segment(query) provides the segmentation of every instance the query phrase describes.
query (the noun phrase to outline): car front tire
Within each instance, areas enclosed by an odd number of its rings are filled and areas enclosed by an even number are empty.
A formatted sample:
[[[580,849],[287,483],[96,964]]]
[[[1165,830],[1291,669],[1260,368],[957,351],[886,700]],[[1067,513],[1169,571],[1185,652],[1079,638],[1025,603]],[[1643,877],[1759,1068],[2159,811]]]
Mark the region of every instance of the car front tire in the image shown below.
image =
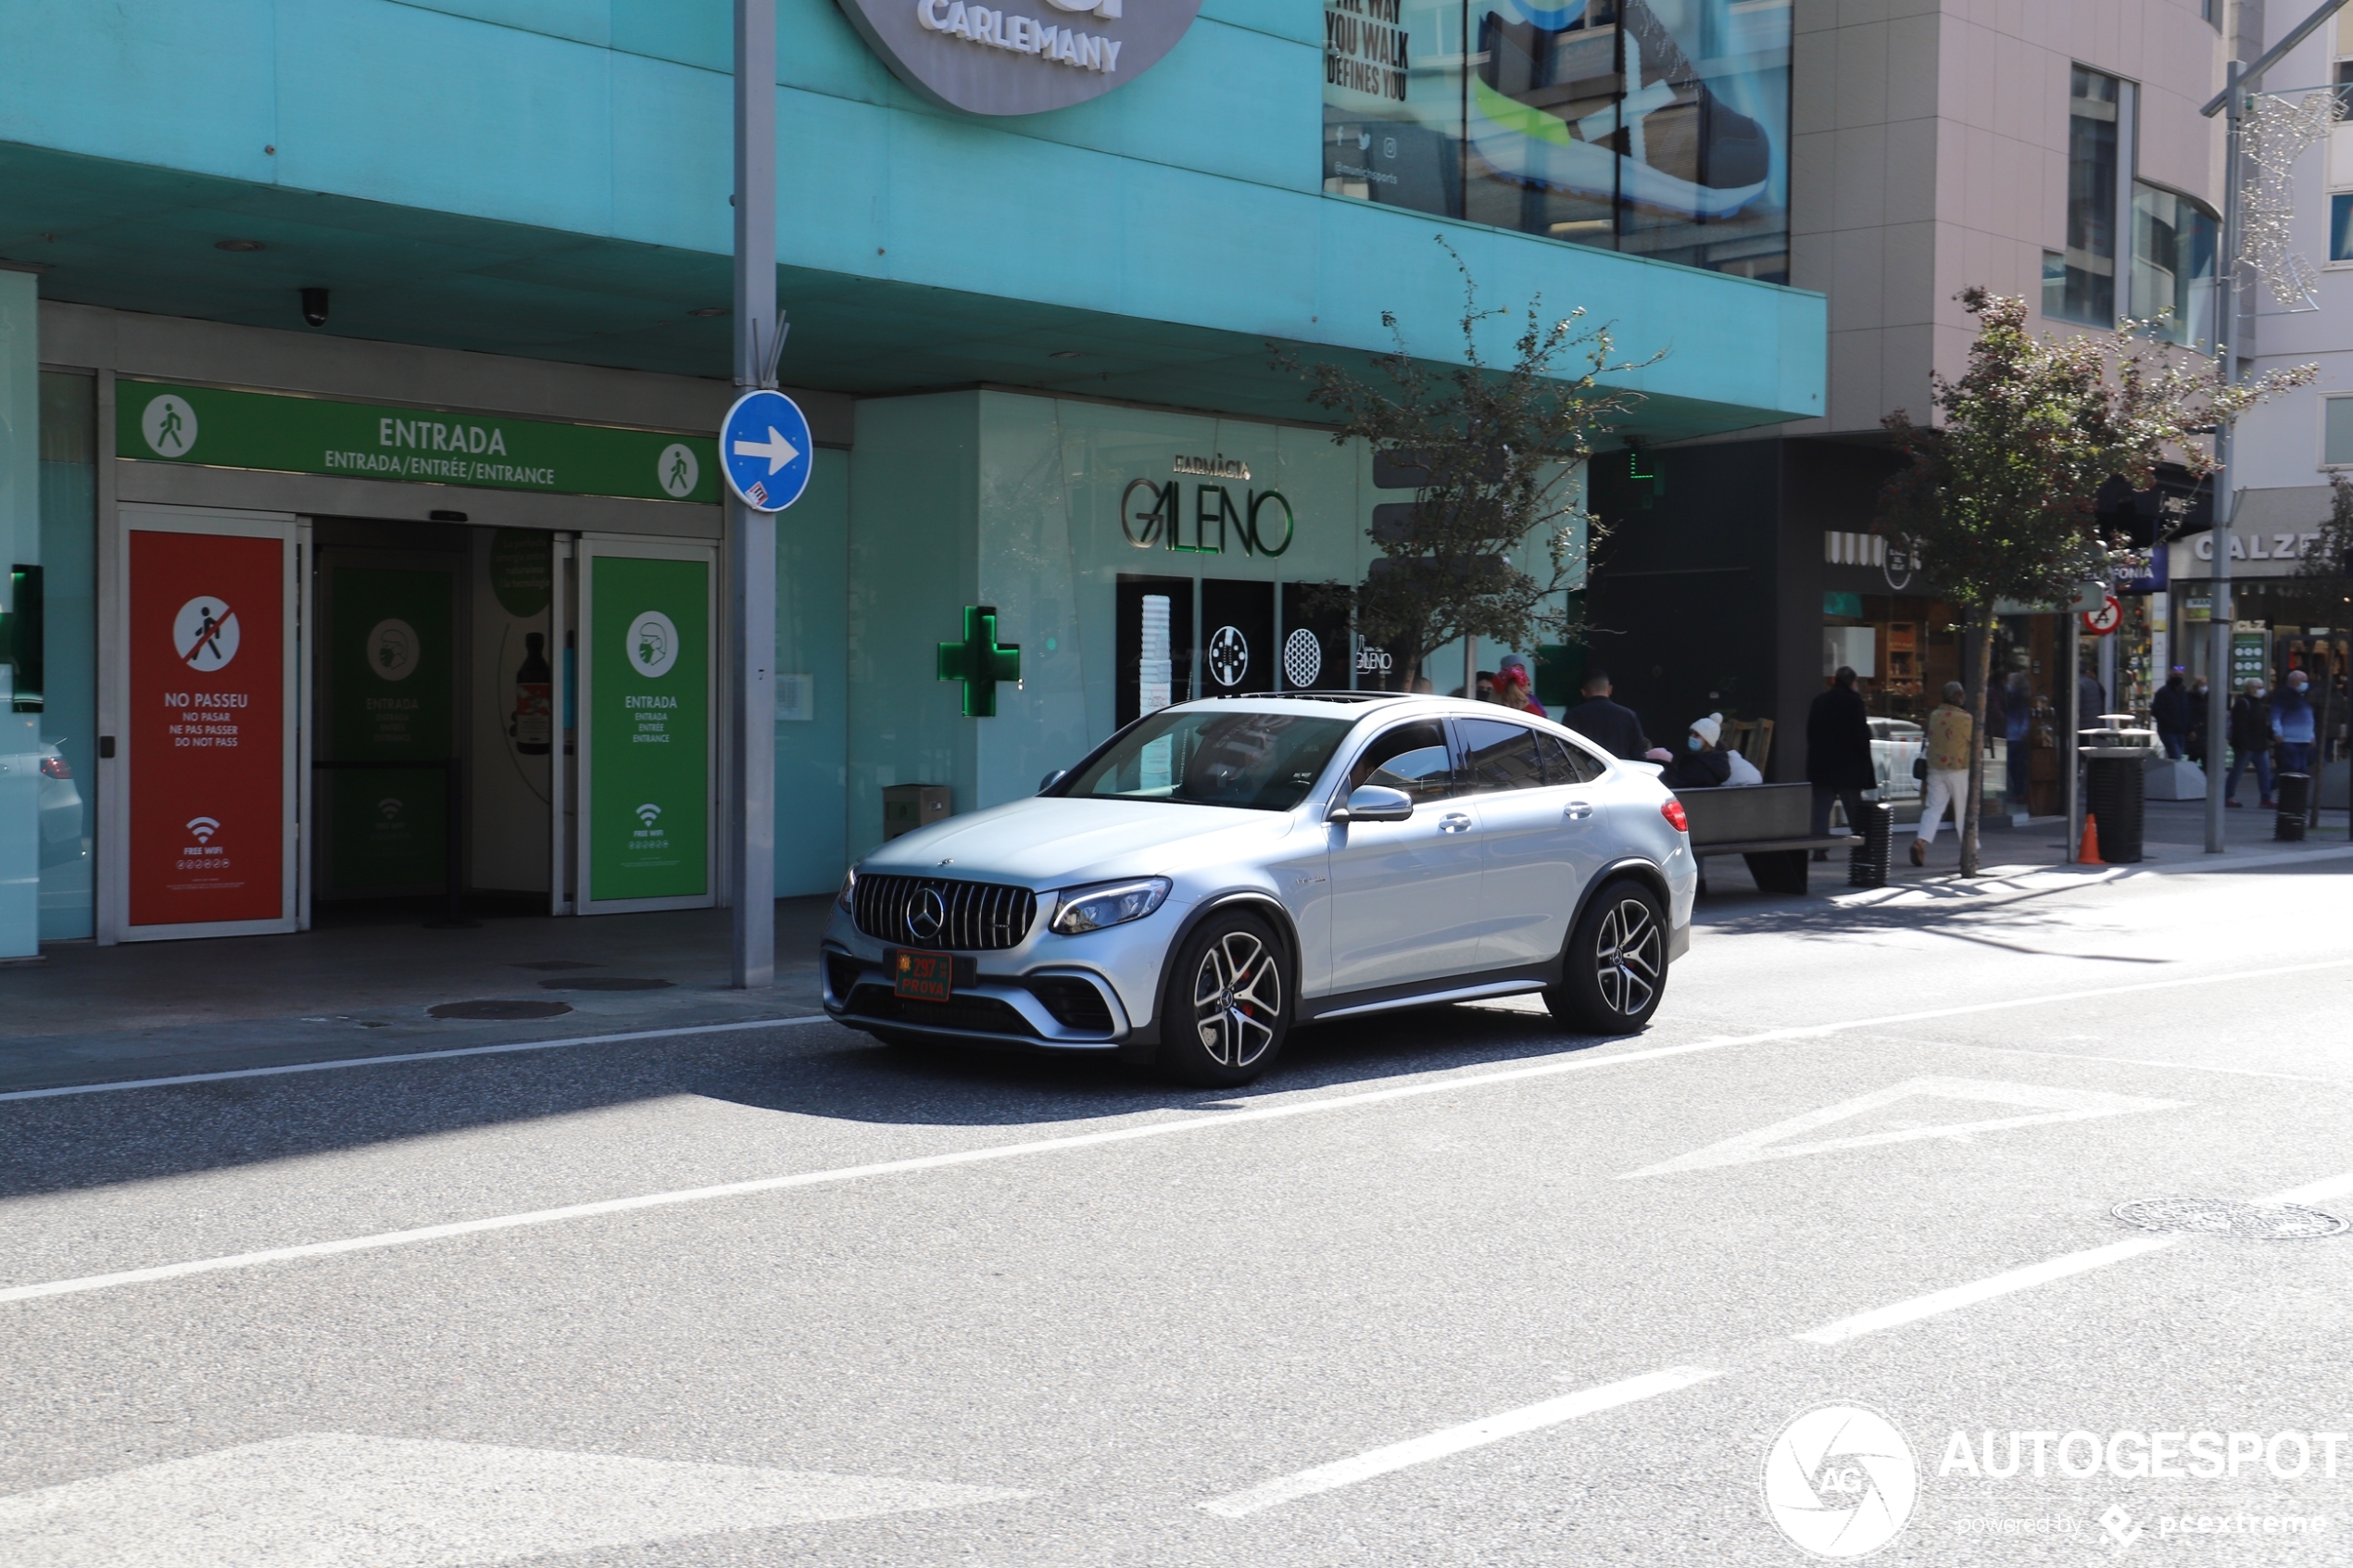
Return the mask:
[[[1645,1027],[1663,997],[1667,970],[1667,931],[1663,907],[1654,892],[1637,881],[1626,880],[1608,884],[1592,897],[1570,935],[1564,957],[1562,982],[1544,992],[1546,1005],[1556,1021],[1567,1028],[1601,1035],[1629,1035]]]
[[[1286,1039],[1292,1014],[1290,972],[1284,947],[1265,921],[1244,910],[1211,913],[1181,945],[1163,1002],[1158,1065],[1183,1083],[1229,1088],[1252,1082],[1275,1063]]]

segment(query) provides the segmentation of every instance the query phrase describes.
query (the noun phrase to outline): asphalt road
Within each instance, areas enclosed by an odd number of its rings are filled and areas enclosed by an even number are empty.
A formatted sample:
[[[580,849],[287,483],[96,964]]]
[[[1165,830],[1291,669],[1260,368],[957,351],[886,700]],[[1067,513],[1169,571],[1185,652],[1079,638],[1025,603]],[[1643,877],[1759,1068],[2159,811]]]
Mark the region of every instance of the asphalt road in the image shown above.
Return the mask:
[[[1566,1035],[1525,1005],[1462,1006],[1300,1035],[1277,1075],[1231,1098],[1170,1088],[1104,1065],[889,1050],[823,1023],[0,1102],[0,1562],[51,1565],[849,1564],[1795,1563],[1878,1543],[1884,1562],[2353,1563],[2353,1234],[2288,1240],[2134,1229],[2111,1212],[2136,1198],[2266,1199],[2353,1216],[2353,858],[2222,873],[2030,877],[1743,906],[1703,933],[1645,1035],[1604,1042]]]

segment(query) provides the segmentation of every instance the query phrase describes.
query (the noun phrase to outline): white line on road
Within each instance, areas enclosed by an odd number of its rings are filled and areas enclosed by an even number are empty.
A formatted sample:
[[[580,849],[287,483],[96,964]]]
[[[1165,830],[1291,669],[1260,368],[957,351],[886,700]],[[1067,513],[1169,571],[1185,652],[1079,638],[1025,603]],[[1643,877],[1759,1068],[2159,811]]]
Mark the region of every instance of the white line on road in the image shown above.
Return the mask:
[[[422,1061],[725,1033],[826,1022],[828,1016],[821,1013],[757,1020],[464,1047],[337,1060],[0,1093],[0,1102],[26,1100]]]
[[[1429,1078],[1388,1087],[1137,1124],[1088,1133],[598,1201],[0,1289],[0,1304],[305,1259],[375,1249],[644,1210],[993,1161],[1392,1102],[1755,1044],[1814,1037],[1925,1020],[2210,984],[2240,984],[2270,976],[2353,966],[2350,959],[2072,992],[2057,997],[2039,996],[1702,1040],[1680,1045],[1576,1057],[1496,1072]]]
[[[2101,1248],[2066,1255],[1858,1314],[1793,1336],[1799,1340],[1827,1347],[2105,1266],[2117,1261],[2171,1247],[2183,1239],[2180,1234],[2137,1236]]]
[[[1351,1486],[1364,1480],[1686,1387],[1720,1374],[1713,1368],[1676,1367],[1577,1392],[1449,1428],[1276,1479],[1249,1489],[1197,1504],[1202,1509],[1228,1518],[1239,1518],[1305,1497]]]
[[[2034,1058],[2048,1058],[2161,1069],[2179,1069],[2312,1084],[2353,1089],[2353,1081],[2307,1074],[2287,1073],[2191,1061],[2171,1061],[2150,1059],[2120,1059],[2097,1054],[2065,1052],[2026,1047],[1977,1047],[1992,1053]],[[1936,1045],[1947,1045],[1953,1042],[1928,1042]]]

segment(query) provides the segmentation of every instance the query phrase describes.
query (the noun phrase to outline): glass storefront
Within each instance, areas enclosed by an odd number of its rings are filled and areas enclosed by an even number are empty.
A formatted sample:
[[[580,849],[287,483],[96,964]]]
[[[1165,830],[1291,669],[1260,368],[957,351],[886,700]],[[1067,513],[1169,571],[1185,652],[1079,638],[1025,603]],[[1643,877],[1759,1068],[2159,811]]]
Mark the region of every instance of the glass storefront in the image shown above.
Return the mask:
[[[38,638],[38,663],[19,658],[12,708],[40,715],[39,937],[43,942],[91,937],[94,930],[93,843],[95,832],[96,725],[95,661],[96,420],[95,378],[90,374],[44,370],[40,374],[39,462],[40,538],[37,561],[12,563],[14,599],[20,615],[31,609],[33,624],[25,627],[28,645]]]
[[[1777,282],[1787,282],[1791,6],[1781,0],[1326,0],[1324,163],[1326,191]]]

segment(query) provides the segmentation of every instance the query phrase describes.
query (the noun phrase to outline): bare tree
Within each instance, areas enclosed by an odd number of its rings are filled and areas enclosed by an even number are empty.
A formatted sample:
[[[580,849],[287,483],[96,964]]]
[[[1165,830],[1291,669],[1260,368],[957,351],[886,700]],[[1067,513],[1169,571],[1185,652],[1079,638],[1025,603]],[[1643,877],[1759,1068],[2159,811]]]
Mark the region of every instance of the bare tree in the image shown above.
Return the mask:
[[[1582,630],[1567,592],[1580,581],[1599,526],[1579,498],[1582,470],[1595,438],[1641,400],[1639,395],[1604,387],[1600,378],[1656,361],[1614,362],[1607,328],[1582,326],[1583,310],[1546,322],[1540,297],[1530,302],[1508,367],[1491,366],[1478,349],[1480,324],[1509,311],[1480,307],[1469,270],[1441,234],[1436,241],[1453,258],[1464,283],[1461,363],[1444,370],[1412,356],[1394,313],[1382,314],[1397,347],[1372,361],[1379,379],[1369,382],[1328,362],[1304,366],[1288,352],[1277,354],[1277,367],[1301,372],[1311,382],[1310,401],[1339,416],[1334,443],[1361,440],[1416,483],[1407,518],[1367,531],[1380,553],[1361,584],[1333,589],[1349,605],[1364,635],[1405,650],[1407,671],[1417,671],[1428,652],[1459,639],[1482,637],[1520,648],[1547,636],[1563,644],[1581,641]],[[1532,536],[1543,540],[1542,564],[1532,572],[1514,559]]]
[[[1970,704],[1974,735],[1961,853],[1962,874],[1979,871],[1985,713],[1995,608],[1999,601],[2067,603],[2075,585],[2134,563],[2125,541],[2103,533],[2095,511],[2095,493],[2111,475],[2145,490],[2159,462],[2177,459],[2196,476],[2213,471],[2213,458],[2199,438],[2282,390],[2313,380],[2318,367],[2303,366],[2233,385],[2220,365],[2154,339],[2146,322],[2125,321],[2111,332],[2057,340],[2029,333],[2024,300],[1971,287],[1958,296],[1980,328],[1960,379],[1932,375],[1934,424],[1917,425],[1899,408],[1881,421],[1909,461],[1888,480],[1881,496],[1878,527],[1915,549],[1932,581],[1960,608],[1979,644]]]

